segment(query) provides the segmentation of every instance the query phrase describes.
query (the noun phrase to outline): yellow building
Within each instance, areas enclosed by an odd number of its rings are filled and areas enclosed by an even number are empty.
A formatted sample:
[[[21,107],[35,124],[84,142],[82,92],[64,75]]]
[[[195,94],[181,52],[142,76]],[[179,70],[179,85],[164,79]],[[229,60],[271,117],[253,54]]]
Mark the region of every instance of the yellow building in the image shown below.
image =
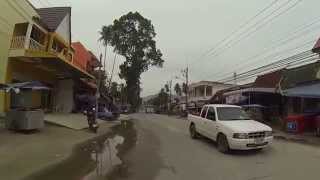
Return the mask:
[[[36,11],[27,1],[15,0],[1,0],[0,3],[1,10],[0,17],[0,74],[0,83],[5,83],[9,81],[7,76],[8,58],[11,41],[15,28],[15,24],[24,23],[33,23],[33,18],[37,18],[39,17]],[[2,116],[5,109],[6,100],[4,93],[0,91],[0,112]]]
[[[7,83],[31,81],[39,81],[52,88],[50,91],[45,91],[25,92],[18,94],[1,94],[0,99],[0,111],[4,112],[11,108],[22,105],[26,106],[43,108],[48,111],[71,112],[73,107],[73,92],[74,80],[81,78],[92,78],[94,77],[73,64],[73,59],[74,51],[71,46],[71,7],[60,7],[36,9],[25,0],[6,0],[0,2],[0,7],[5,7],[5,16],[2,11],[0,17],[0,23],[7,22],[8,26],[0,29],[0,44],[2,45],[0,66],[1,68],[1,83]],[[8,29],[3,35],[2,29]]]

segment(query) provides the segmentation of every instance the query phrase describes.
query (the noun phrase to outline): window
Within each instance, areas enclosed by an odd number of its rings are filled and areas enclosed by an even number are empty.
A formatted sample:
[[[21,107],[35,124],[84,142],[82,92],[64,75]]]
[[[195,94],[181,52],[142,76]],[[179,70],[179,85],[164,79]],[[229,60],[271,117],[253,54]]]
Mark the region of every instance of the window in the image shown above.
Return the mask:
[[[208,110],[207,115],[207,119],[215,121],[216,120],[215,111],[213,107],[210,107]]]
[[[248,120],[250,119],[248,115],[240,108],[236,107],[218,107],[217,110],[219,120],[227,121],[238,120]]]
[[[207,86],[206,89],[206,96],[212,96],[212,86]]]
[[[201,116],[202,118],[206,118],[206,114],[208,109],[208,107],[204,107],[202,111]]]

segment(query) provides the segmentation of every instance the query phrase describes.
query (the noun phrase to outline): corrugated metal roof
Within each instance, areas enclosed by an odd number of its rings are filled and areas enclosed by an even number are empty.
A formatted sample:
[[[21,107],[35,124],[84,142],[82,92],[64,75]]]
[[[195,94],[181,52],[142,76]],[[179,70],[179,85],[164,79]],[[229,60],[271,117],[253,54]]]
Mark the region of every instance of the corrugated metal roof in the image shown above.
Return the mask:
[[[283,79],[281,82],[281,89],[287,89],[291,88],[305,84],[309,84],[313,82],[318,81],[320,80],[320,78],[318,74],[320,70],[320,62],[315,62],[317,63],[314,63],[291,69],[288,69],[284,72]]]
[[[314,52],[320,52],[320,38],[319,38],[314,46],[312,50]]]
[[[49,31],[54,32],[58,27],[61,23],[67,14],[70,14],[71,16],[71,7],[53,7],[51,8],[41,8],[37,9],[37,11],[40,16],[41,21],[47,25]]]

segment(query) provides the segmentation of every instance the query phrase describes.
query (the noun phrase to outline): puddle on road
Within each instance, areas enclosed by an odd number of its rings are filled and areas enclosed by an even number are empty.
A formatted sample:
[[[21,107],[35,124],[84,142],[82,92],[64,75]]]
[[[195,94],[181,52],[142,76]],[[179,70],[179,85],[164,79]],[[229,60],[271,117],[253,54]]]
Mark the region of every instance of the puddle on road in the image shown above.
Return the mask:
[[[26,178],[26,180],[44,180],[42,179],[51,180],[65,180],[108,180],[110,176],[115,173],[121,176],[126,176],[128,169],[127,165],[122,161],[122,157],[133,147],[135,146],[137,139],[137,135],[133,122],[127,120],[127,123],[119,125],[113,127],[111,133],[103,135],[85,143],[81,144],[74,149],[73,153],[70,158],[61,163]]]
[[[118,135],[113,138],[109,138],[104,142],[102,152],[96,151],[91,152],[91,159],[96,162],[96,166],[94,170],[83,178],[83,180],[95,180],[100,178],[101,177],[105,177],[112,169],[114,167],[118,165],[121,165],[122,163],[121,159],[117,156],[117,152],[118,152],[116,148],[117,146],[122,144],[124,140],[125,139],[121,136],[118,136]]]

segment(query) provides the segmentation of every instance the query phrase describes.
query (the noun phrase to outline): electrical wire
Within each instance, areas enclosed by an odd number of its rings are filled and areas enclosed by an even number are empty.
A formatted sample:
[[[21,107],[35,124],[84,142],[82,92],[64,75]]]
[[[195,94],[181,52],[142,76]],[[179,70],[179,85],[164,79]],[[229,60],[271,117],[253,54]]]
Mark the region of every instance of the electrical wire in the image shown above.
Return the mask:
[[[276,62],[271,63],[255,69],[239,74],[236,76],[239,78],[249,75],[257,73],[260,73],[260,71],[263,71],[267,69],[271,69],[276,66],[290,63],[295,62],[297,60],[301,60],[301,58],[307,58],[307,57],[316,55],[318,54],[315,54],[311,51],[310,50],[302,53],[296,54],[298,55],[293,56],[280,60]],[[234,78],[233,75],[232,77],[224,78],[226,79],[219,80],[219,82],[222,81],[226,81],[226,80]]]
[[[280,64],[287,63],[291,62],[297,59],[309,56],[310,54],[314,54],[310,51],[305,51],[305,52],[283,59],[276,62],[271,63],[255,69],[239,74],[238,75],[237,77],[245,76],[246,75],[261,71],[261,70],[269,68]],[[219,80],[222,81],[224,81],[225,80],[229,78],[224,78],[226,79]],[[232,77],[228,77],[230,78],[234,78]]]
[[[297,66],[299,67],[300,66],[309,64],[319,61],[320,59],[318,56],[314,56],[316,57],[312,57],[305,59],[303,59],[303,62],[298,62],[292,63],[285,65],[276,67],[268,71],[263,72],[258,74],[254,74],[246,77],[244,77],[240,79],[237,78],[236,80],[240,82],[245,81],[249,79],[251,79],[257,76],[267,73],[273,72],[277,70],[283,69],[284,68],[288,69],[293,68]],[[223,83],[226,83],[234,81],[234,79],[232,80],[223,81]]]
[[[295,30],[291,32],[287,32],[286,34],[290,34],[290,36],[288,37],[282,38],[279,40],[271,42],[272,45],[273,46],[264,48],[263,51],[260,52],[255,55],[248,58],[247,62],[250,62],[251,60],[255,60],[255,58],[259,57],[267,53],[268,53],[275,48],[278,48],[279,46],[283,46],[291,42],[306,36],[315,30],[318,30],[320,27],[319,25],[314,27],[311,27],[314,25],[319,22],[320,22],[320,18],[310,23],[305,24],[301,26]],[[240,69],[246,66],[247,63],[243,64],[244,63],[240,63],[234,66],[237,67],[240,65],[242,65],[242,67]],[[219,72],[212,75],[210,76],[214,76],[222,73],[222,71],[219,71]],[[308,43],[314,42],[314,38],[310,42],[304,43],[306,44],[310,44]],[[235,69],[231,72],[240,71],[237,69]],[[297,48],[301,46],[299,44],[299,46]],[[208,78],[209,76],[205,77]],[[239,61],[242,62],[244,61]]]
[[[208,50],[205,54],[209,54],[210,53],[222,44],[227,40],[231,38],[234,34],[238,33],[240,30],[249,24],[259,16],[265,12],[278,2],[280,0],[275,0],[269,4],[261,10],[255,15],[249,19],[249,20],[242,24],[237,28],[233,31],[227,36],[223,39],[216,44],[218,45],[216,45],[212,48]]]
[[[216,51],[210,54],[212,57],[216,57],[232,47],[238,44],[243,40],[249,37],[262,28],[266,25],[270,23],[277,18],[284,14],[288,12],[299,4],[303,0],[299,0],[287,8],[283,11],[282,11],[278,14],[274,16],[270,19],[261,24],[260,24],[261,22],[258,22],[251,27],[254,28],[257,26],[258,26],[256,29],[252,31],[246,32],[241,33],[239,39],[235,41],[233,40],[228,42],[225,47],[219,50],[221,51]],[[282,8],[282,7],[286,7],[284,6],[280,6],[280,7],[273,11],[272,12],[270,15],[272,15]],[[288,2],[287,0],[287,4],[285,3],[286,6],[288,4],[293,0],[289,0]],[[264,19],[264,20],[270,17],[270,16]],[[259,26],[258,27],[259,24],[261,25]]]
[[[272,58],[278,57],[282,55],[287,53],[287,52],[300,49],[306,47],[307,45],[311,45],[311,43],[314,43],[314,39],[311,41],[306,42],[308,43],[304,43],[301,45],[297,46],[293,48],[283,50],[278,52],[274,54],[272,54],[261,59],[257,59],[249,64],[247,63],[239,63],[233,66],[238,67],[240,66],[240,67],[240,68],[232,70],[231,72],[238,72],[249,66],[258,61],[261,61],[269,59],[274,59]],[[219,71],[219,72],[212,75],[210,77],[213,77],[220,74],[224,72],[225,71]],[[230,75],[232,73],[225,73],[227,74],[223,74],[222,77],[225,77]],[[205,78],[209,78],[209,76],[208,77]],[[239,65],[243,65],[241,66]]]
[[[259,16],[265,12],[277,3],[280,0],[275,0],[262,9],[248,20],[246,21],[233,31],[223,39],[220,41],[213,47],[203,53],[196,60],[196,61],[200,59],[201,59],[206,56],[210,53],[217,48],[227,40],[229,39],[252,22]]]
[[[262,73],[268,72],[268,71],[281,68],[288,67],[294,65],[304,64],[311,60],[313,61],[317,59],[319,59],[319,55],[309,50],[291,57],[266,65],[263,66],[243,73],[242,73],[237,76],[236,77],[237,80],[241,80],[246,78],[256,76]],[[229,82],[234,80],[234,76],[219,80],[218,82]]]

